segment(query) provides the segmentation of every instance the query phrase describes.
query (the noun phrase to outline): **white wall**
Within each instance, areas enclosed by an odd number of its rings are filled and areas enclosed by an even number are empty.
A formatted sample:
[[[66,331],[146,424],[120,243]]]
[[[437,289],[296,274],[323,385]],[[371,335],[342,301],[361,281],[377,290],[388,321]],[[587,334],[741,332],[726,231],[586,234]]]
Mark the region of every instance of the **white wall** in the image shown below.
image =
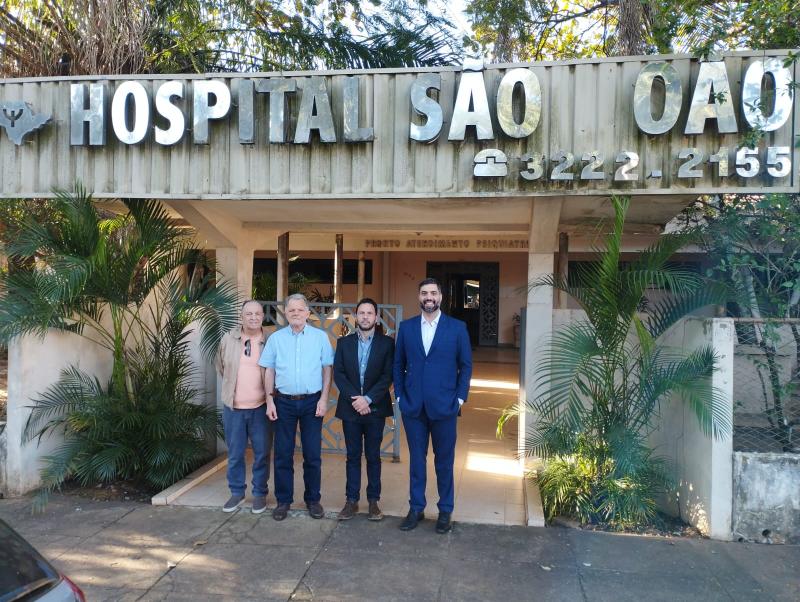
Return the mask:
[[[40,484],[39,472],[41,467],[40,458],[55,449],[63,440],[60,436],[47,436],[38,445],[36,440],[23,445],[22,436],[34,400],[59,378],[61,370],[72,365],[87,373],[98,377],[103,385],[110,377],[113,363],[111,352],[85,337],[74,334],[50,330],[44,339],[28,336],[15,340],[9,347],[8,384],[8,413],[6,431],[6,492],[10,495],[20,495],[37,488]],[[189,356],[196,368],[191,384],[201,390],[196,403],[213,404],[216,396],[214,366],[204,360],[199,350],[199,333],[195,331],[189,338]],[[142,318],[148,320],[146,309]],[[189,328],[197,328],[195,323]]]
[[[56,435],[45,437],[38,445],[36,439],[23,445],[22,435],[34,401],[46,388],[58,380],[61,370],[72,364],[84,371],[99,377],[102,382],[110,377],[112,364],[110,352],[81,336],[51,330],[43,339],[28,336],[17,339],[9,345],[9,365],[6,482],[8,495],[21,495],[38,487],[40,483],[39,472],[41,467],[40,458],[55,449],[64,439]]]
[[[731,539],[732,501],[732,437],[715,439],[703,433],[693,412],[676,396],[661,407],[662,418],[658,429],[650,436],[650,442],[658,453],[673,463],[678,484],[677,498],[665,502],[663,509],[671,514],[679,516],[711,538],[726,540]],[[701,319],[688,317],[664,335],[663,342],[687,352],[705,345],[711,345],[718,358],[718,366],[712,378],[712,383],[727,402],[731,422],[733,410],[733,344],[735,336],[733,322],[730,318]]]

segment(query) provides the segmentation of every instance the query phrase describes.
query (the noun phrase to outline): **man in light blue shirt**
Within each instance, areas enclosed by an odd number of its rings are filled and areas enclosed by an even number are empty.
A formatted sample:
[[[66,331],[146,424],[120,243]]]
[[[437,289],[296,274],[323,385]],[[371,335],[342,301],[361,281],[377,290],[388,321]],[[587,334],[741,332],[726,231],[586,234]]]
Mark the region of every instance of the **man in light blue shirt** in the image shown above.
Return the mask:
[[[300,294],[288,296],[285,306],[285,312],[289,325],[271,335],[258,363],[265,368],[264,380],[267,399],[267,417],[276,422],[274,455],[275,491],[277,504],[272,517],[279,521],[285,519],[293,501],[295,436],[299,422],[304,465],[305,501],[312,518],[323,518],[324,510],[320,503],[321,471],[321,430],[329,396],[334,352],[326,332],[306,324],[310,311],[306,298]]]

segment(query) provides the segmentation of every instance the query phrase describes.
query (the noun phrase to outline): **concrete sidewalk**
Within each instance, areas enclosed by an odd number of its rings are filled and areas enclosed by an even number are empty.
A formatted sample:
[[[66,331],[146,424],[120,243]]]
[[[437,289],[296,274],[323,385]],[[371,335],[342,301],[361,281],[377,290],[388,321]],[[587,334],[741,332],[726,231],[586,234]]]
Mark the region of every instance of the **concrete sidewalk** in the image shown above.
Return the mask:
[[[55,496],[43,516],[30,515],[30,499],[0,500],[0,514],[86,591],[88,600],[470,600],[514,602],[524,600],[704,600],[800,600],[800,547],[715,542],[695,539],[667,539],[597,533],[559,528],[531,528],[457,523],[451,535],[436,535],[430,519],[408,534],[398,531],[398,517],[371,524],[363,514],[343,524],[331,519],[314,520],[299,510],[279,524],[266,513],[259,516],[243,511],[230,515],[217,510],[149,506],[132,503],[96,502],[73,497]]]

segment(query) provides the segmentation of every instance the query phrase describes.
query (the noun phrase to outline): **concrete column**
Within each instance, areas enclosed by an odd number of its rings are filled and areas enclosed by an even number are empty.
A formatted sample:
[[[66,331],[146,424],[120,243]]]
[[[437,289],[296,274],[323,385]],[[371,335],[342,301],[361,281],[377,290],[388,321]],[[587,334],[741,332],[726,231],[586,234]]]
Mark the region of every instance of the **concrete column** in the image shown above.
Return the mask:
[[[551,287],[539,286],[528,290],[526,305],[526,324],[524,357],[525,383],[525,391],[520,391],[520,401],[533,400],[540,392],[537,383],[542,374],[536,370],[545,353],[544,344],[552,333],[553,319],[553,291]],[[532,199],[531,206],[531,217],[529,237],[528,272],[528,283],[532,284],[542,276],[552,274],[554,270],[555,251],[557,247],[558,231],[562,204],[560,198]],[[524,462],[525,439],[527,431],[535,417],[521,413],[518,426],[518,449]]]
[[[558,256],[556,272],[562,280],[566,281],[568,277],[569,234],[565,232],[560,232],[558,238]],[[556,305],[557,309],[567,309],[567,303],[568,295],[562,291],[556,290],[556,296],[557,298]]]
[[[358,257],[358,273],[357,288],[356,301],[364,298],[365,282],[365,257],[366,255],[364,251],[360,251]]]
[[[250,298],[252,294],[253,266],[254,249],[250,247],[240,246],[236,247],[224,247],[216,249],[217,268],[219,272],[225,280],[235,283],[239,295],[242,300]]]
[[[381,303],[386,304],[392,303],[390,296],[390,261],[391,257],[388,251],[383,251],[381,254],[381,276],[382,292]]]
[[[288,295],[288,286],[289,268],[288,264],[289,254],[289,233],[285,232],[278,236],[277,253],[276,296],[276,301],[284,301]]]
[[[343,234],[336,234],[334,261],[334,274],[333,303],[342,303],[343,273]]]

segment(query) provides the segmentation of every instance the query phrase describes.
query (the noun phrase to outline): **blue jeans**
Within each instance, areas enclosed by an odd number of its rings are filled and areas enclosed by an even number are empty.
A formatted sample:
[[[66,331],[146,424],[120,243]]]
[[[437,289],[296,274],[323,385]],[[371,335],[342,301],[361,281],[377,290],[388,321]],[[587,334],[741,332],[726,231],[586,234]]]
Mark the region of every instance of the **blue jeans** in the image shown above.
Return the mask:
[[[381,491],[381,464],[380,453],[386,418],[369,417],[365,422],[342,420],[342,428],[347,450],[346,473],[346,499],[357,502],[360,498],[361,482],[361,463],[362,449],[366,458],[367,482],[366,494],[369,501],[379,501]]]
[[[253,450],[254,458],[252,472],[252,494],[257,497],[267,496],[268,490],[268,482],[270,471],[270,458],[273,441],[273,426],[266,416],[266,404],[254,409],[232,409],[225,405],[223,413],[225,439],[228,450],[227,481],[232,495],[245,495],[246,485],[245,451],[249,440]]]
[[[304,500],[307,504],[321,500],[321,434],[323,418],[315,416],[316,407],[321,395],[317,393],[295,400],[276,395],[274,399],[278,416],[275,426],[275,456],[274,460],[275,478],[275,493],[278,503],[290,505],[293,501],[295,434],[299,422],[303,459],[304,482],[305,486]]]

